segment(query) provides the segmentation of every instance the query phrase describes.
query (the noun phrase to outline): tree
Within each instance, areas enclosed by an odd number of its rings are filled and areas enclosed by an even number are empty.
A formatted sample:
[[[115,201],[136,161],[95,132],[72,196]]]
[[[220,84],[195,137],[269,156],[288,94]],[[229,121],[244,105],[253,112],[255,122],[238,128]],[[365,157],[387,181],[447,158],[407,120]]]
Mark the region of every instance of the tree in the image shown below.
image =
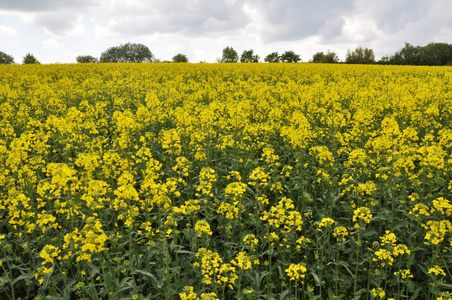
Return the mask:
[[[97,63],[98,61],[98,59],[97,58],[90,55],[79,55],[81,56],[77,56],[76,59],[77,63]]]
[[[337,54],[334,52],[328,51],[327,54],[324,54],[324,52],[318,52],[315,54],[314,55],[312,61],[314,63],[337,63],[339,62],[339,58]]]
[[[239,58],[237,52],[231,47],[227,47],[223,49],[223,54],[221,60],[222,63],[235,63],[237,62]]]
[[[370,64],[375,63],[375,56],[373,50],[369,48],[363,48],[359,46],[353,51],[348,50],[346,56],[346,63],[355,64]]]
[[[273,52],[269,54],[265,57],[264,61],[270,63],[276,63],[280,62],[280,57],[278,53],[279,52]]]
[[[325,63],[339,63],[340,61],[339,56],[334,52],[328,50],[327,54],[325,54],[325,59],[324,57]]]
[[[392,63],[396,64],[411,65],[420,65],[421,63],[422,47],[418,46],[414,46],[406,42],[405,41],[405,46],[398,52],[396,52],[392,58]]]
[[[256,53],[255,55],[254,52],[251,48],[250,50],[244,50],[241,56],[240,61],[240,62],[245,63],[255,63],[259,62],[259,57]]]
[[[30,53],[29,53],[25,55],[23,59],[23,64],[39,64],[39,62],[35,57],[35,56]]]
[[[379,64],[383,64],[383,65],[387,64],[391,64],[391,57],[387,56],[383,56],[378,62]]]
[[[445,43],[430,43],[423,47],[421,55],[421,64],[425,65],[436,66],[452,64],[452,45]]]
[[[290,50],[289,51],[285,51],[281,56],[281,58],[280,58],[282,62],[295,63],[301,61],[301,59],[299,55],[294,53],[294,51]]]
[[[112,47],[101,53],[100,60],[101,63],[111,62],[115,62],[117,63],[122,62],[129,63],[133,63],[152,62],[153,57],[154,57],[152,53],[147,46],[140,44],[130,43],[126,43],[116,47]]]
[[[14,58],[11,56],[1,51],[0,52],[0,64],[14,64]]]
[[[405,46],[401,50],[397,52],[389,58],[389,64],[408,65],[452,65],[452,45],[444,43],[430,43],[425,46],[414,46],[406,42],[405,41]]]
[[[188,59],[186,55],[179,53],[180,54],[175,55],[172,59],[173,62],[180,63],[187,63],[188,61]]]
[[[317,53],[313,55],[312,62],[315,63],[322,63],[324,59],[324,55],[325,56],[323,52],[317,52]]]

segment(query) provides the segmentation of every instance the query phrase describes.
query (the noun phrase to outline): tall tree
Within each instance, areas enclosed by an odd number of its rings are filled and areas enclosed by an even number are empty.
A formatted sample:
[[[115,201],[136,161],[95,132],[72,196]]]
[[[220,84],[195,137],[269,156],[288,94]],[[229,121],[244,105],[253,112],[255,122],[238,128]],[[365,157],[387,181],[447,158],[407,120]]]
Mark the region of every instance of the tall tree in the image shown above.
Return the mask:
[[[277,53],[279,52],[273,52],[269,54],[265,57],[264,61],[270,63],[279,63],[281,59],[279,54]]]
[[[444,43],[430,43],[423,47],[421,55],[421,64],[433,66],[448,65],[452,64],[452,45]]]
[[[0,52],[0,64],[14,64],[14,58],[12,56],[5,53],[1,51]]]
[[[340,61],[339,56],[335,52],[328,50],[324,57],[324,63],[338,63]]]
[[[259,62],[259,57],[256,53],[255,55],[254,52],[251,48],[250,50],[244,50],[242,53],[240,60],[240,62],[245,63],[254,63]]]
[[[404,47],[393,55],[384,61],[382,60],[379,62],[384,63],[403,65],[452,65],[452,45],[445,43],[430,43],[425,46],[414,46],[409,43],[405,42]]]
[[[346,54],[346,63],[355,64],[370,64],[375,63],[375,56],[373,50],[373,49],[368,48],[364,48],[360,46],[359,46],[353,51],[348,50]]]
[[[39,62],[33,54],[29,53],[25,55],[23,59],[23,64],[39,64]]]
[[[229,47],[224,48],[221,60],[222,63],[235,63],[237,62],[239,58],[238,54],[233,48],[228,46]]]
[[[405,46],[397,53],[395,54],[394,59],[395,63],[399,64],[416,65],[420,65],[421,63],[422,47],[418,46],[414,46],[409,43],[405,42]]]
[[[317,53],[313,55],[313,57],[311,61],[314,63],[337,63],[339,62],[339,58],[337,54],[336,53],[329,50],[328,51],[325,55],[324,52],[317,52]]]
[[[292,63],[296,63],[300,61],[301,61],[300,55],[296,54],[294,51],[290,50],[286,51],[281,55],[281,61],[283,62]]]
[[[188,61],[188,57],[184,54],[178,53],[180,54],[175,55],[172,59],[173,62],[180,63],[187,63]]]
[[[76,59],[77,63],[97,63],[98,61],[99,60],[95,57],[90,55],[79,55],[81,56],[77,56]]]
[[[147,46],[140,44],[130,43],[126,43],[116,47],[112,47],[101,53],[100,60],[101,63],[108,62],[118,62],[133,63],[152,62],[153,57],[154,57],[152,53]]]
[[[314,54],[312,60],[313,63],[323,63],[324,58],[325,54],[322,52],[318,52]]]

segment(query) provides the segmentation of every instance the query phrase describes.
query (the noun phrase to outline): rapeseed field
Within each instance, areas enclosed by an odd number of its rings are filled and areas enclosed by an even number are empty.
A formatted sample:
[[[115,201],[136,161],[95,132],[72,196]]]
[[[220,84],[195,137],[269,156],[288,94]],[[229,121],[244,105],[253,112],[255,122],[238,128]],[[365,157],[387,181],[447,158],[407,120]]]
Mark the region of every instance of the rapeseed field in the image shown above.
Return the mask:
[[[310,64],[80,64],[0,66],[0,299],[439,299],[452,299],[452,68]]]

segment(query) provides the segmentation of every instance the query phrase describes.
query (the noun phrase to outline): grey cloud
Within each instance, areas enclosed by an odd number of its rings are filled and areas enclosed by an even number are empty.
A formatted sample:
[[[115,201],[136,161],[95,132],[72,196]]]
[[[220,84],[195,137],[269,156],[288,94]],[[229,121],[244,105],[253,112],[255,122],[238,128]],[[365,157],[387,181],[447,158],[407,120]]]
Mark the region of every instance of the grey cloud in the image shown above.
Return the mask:
[[[202,36],[215,33],[220,33],[244,28],[250,21],[243,9],[243,1],[223,1],[201,0],[190,2],[178,0],[179,1],[155,1],[138,3],[138,5],[129,5],[123,6],[120,4],[112,9],[110,16],[110,20],[106,29],[116,36],[131,36],[150,35],[156,33],[181,33],[193,36]]]
[[[429,9],[434,2],[435,1],[417,0],[400,0],[396,1],[392,0],[368,1],[361,0],[357,2],[357,9],[354,13],[360,13],[369,17],[367,18],[374,20],[378,28],[383,31],[392,34],[398,32],[413,23],[425,17]]]
[[[48,31],[57,36],[63,36],[70,32],[77,26],[79,15],[74,13],[68,12],[39,12],[34,15],[32,22],[36,25],[44,28]]]
[[[405,41],[417,45],[424,45],[430,42],[436,41],[435,38],[439,32],[452,31],[452,20],[449,15],[452,10],[452,2],[449,0],[386,0],[376,1],[358,0],[356,3],[356,9],[350,12],[351,15],[361,15],[362,17],[373,21],[378,29],[389,39],[399,40],[399,48],[403,47]],[[437,41],[439,42],[450,42],[448,41]]]
[[[0,3],[0,10],[12,11],[25,12],[50,11],[61,9],[79,9],[83,7],[93,6],[93,1],[89,0],[73,0],[69,1],[55,0],[2,0]]]
[[[319,32],[323,39],[329,40],[331,39],[335,39],[341,36],[342,32],[342,29],[345,24],[344,20],[341,16],[337,16],[332,18],[325,21],[323,26],[321,30]]]
[[[311,1],[307,0],[297,1],[280,1],[276,0],[266,1],[262,0],[257,2],[252,6],[259,11],[263,19],[263,24],[260,33],[264,41],[271,42],[296,40],[320,34],[327,36],[333,36],[339,34],[344,23],[341,17],[354,7],[353,0],[335,1],[336,0],[318,1]]]
[[[49,33],[56,36],[66,36],[77,28],[79,20],[82,14],[94,12],[102,3],[101,1],[83,0],[73,0],[69,1],[57,0],[0,0],[0,11],[9,11],[21,17],[26,23],[35,25],[44,28]]]

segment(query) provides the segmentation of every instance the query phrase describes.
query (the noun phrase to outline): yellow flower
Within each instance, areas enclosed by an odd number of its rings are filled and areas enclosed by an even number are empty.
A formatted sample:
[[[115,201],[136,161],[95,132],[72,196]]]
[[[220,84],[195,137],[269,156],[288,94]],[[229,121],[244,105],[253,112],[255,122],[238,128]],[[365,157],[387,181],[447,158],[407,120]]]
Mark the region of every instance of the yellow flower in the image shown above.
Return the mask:
[[[452,232],[452,224],[449,220],[445,220],[437,221],[429,220],[426,225],[422,223],[422,227],[423,227],[428,230],[424,238],[426,240],[425,244],[430,245],[436,245],[442,242],[447,234]]]
[[[248,234],[243,238],[243,242],[251,247],[251,248],[254,252],[257,245],[258,245],[259,241],[255,236],[254,234]]]
[[[385,249],[380,249],[374,253],[376,257],[373,258],[373,261],[380,261],[383,267],[387,265],[392,265],[394,261],[394,259],[390,251],[389,251]]]
[[[362,223],[360,222],[366,223],[370,223],[372,216],[370,209],[366,207],[360,207],[354,210],[353,222],[355,222]]]
[[[246,270],[251,269],[252,265],[252,257],[249,256],[245,253],[247,252],[241,252],[236,255],[235,259],[231,261],[232,264],[243,270]]]
[[[394,275],[399,276],[403,279],[412,278],[413,278],[413,275],[411,274],[409,269],[404,269],[400,270],[396,272],[394,272]]]
[[[200,297],[200,300],[219,300],[218,296],[213,292],[209,292],[211,293],[202,293]]]
[[[390,232],[391,231],[386,231],[386,234],[384,236],[380,237],[381,241],[381,245],[389,244],[390,245],[395,246],[395,244],[397,240],[395,234]]]
[[[436,275],[441,275],[446,276],[446,274],[444,270],[440,267],[440,266],[436,265],[428,270],[428,274],[434,273]]]
[[[198,237],[201,237],[203,233],[207,233],[206,234],[211,236],[212,235],[212,231],[210,229],[210,225],[204,220],[199,220],[195,225],[195,230],[198,234]]]
[[[322,232],[322,227],[327,227],[327,228],[332,225],[336,223],[335,222],[333,219],[329,218],[323,218],[319,224],[318,225],[318,230]]]
[[[179,293],[181,300],[195,300],[197,299],[197,295],[193,290],[195,289],[191,286],[185,286],[182,293]]]
[[[334,228],[333,236],[336,237],[338,242],[343,242],[345,241],[345,237],[349,235],[348,231],[347,230],[344,226],[338,226]]]
[[[291,264],[285,271],[290,279],[292,281],[293,281],[305,278],[306,275],[305,274],[307,270],[305,266],[302,264]],[[301,283],[303,283],[303,280],[301,280]]]
[[[452,300],[452,293],[450,292],[443,292],[439,295],[441,296],[436,299],[437,300]]]
[[[386,295],[384,291],[381,287],[380,287],[372,289],[373,295],[373,297],[383,299],[385,296]]]

